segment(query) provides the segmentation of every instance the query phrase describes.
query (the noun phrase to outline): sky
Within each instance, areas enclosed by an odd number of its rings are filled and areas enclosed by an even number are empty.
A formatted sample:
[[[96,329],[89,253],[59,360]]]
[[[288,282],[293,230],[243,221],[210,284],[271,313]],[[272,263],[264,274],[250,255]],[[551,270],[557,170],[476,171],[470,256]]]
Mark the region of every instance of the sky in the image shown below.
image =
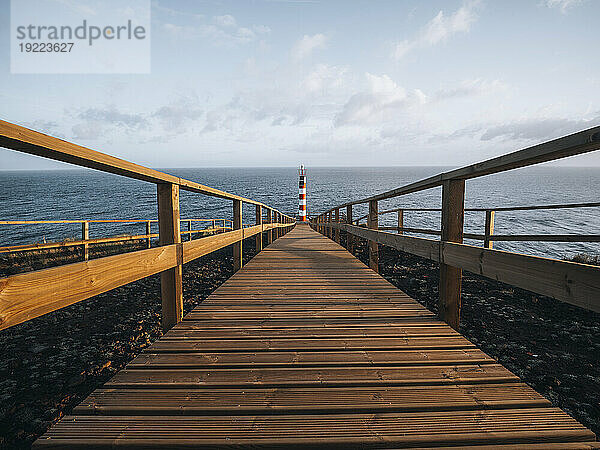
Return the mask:
[[[174,1],[154,0],[151,4],[151,71],[146,74],[10,74],[10,1],[0,0],[0,118],[150,167],[174,168],[178,167],[359,166],[462,166],[600,124],[600,60],[598,56],[600,0],[412,0],[346,1],[324,0]],[[65,167],[60,164],[0,148],[0,169],[37,169]],[[600,152],[567,160],[570,165],[600,166]],[[67,8],[94,8],[94,1],[47,0]]]

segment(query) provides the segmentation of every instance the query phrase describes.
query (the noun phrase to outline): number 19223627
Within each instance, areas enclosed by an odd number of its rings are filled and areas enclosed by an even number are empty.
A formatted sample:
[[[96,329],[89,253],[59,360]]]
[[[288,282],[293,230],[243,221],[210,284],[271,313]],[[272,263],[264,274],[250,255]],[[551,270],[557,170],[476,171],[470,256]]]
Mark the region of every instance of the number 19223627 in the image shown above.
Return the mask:
[[[21,52],[34,53],[69,53],[72,49],[74,44],[73,42],[61,43],[41,43],[35,42],[33,43],[20,43],[19,46]]]

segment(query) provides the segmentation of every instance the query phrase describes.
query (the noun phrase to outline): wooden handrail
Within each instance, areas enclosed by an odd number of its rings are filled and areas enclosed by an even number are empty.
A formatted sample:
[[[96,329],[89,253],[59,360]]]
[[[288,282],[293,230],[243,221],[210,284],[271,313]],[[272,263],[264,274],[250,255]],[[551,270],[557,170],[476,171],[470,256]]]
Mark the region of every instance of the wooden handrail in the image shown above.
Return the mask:
[[[89,239],[89,229],[88,224],[93,223],[117,223],[121,224],[136,223],[144,223],[149,224],[159,222],[155,219],[72,219],[67,220],[10,220],[0,221],[0,225],[26,225],[49,224],[84,224],[82,239],[78,240],[69,240],[31,244],[7,246],[0,247],[0,253],[22,252],[22,251],[50,249],[54,248],[80,246],[86,246],[84,259],[88,260],[87,245],[94,244],[113,243],[117,242],[139,240],[147,240],[160,236],[157,234],[148,232],[144,234],[111,236],[104,238]],[[179,232],[183,235],[188,235],[211,232],[215,232],[232,229],[232,226],[225,225],[227,222],[231,224],[233,220],[221,218],[212,219],[202,218],[180,219],[179,221],[188,223],[188,230]],[[222,222],[224,226],[217,226],[201,229],[191,229],[191,222]],[[148,240],[148,248],[150,243]]]
[[[505,211],[519,211],[542,210],[571,209],[593,207],[600,207],[600,202],[583,202],[585,203],[561,204],[541,205],[525,206],[503,207],[473,208],[465,208],[465,212]],[[382,215],[400,211],[427,212],[441,212],[441,208],[424,208],[401,207],[387,210],[379,212],[379,215]],[[368,217],[368,213],[354,220],[356,222],[357,222]]]
[[[4,278],[0,278],[0,329],[14,325],[114,288],[157,273],[161,273],[162,322],[164,332],[181,320],[183,307],[182,280],[182,264],[226,245],[235,244],[235,252],[241,265],[241,240],[263,231],[269,231],[269,240],[280,235],[279,229],[288,231],[295,223],[294,219],[260,202],[206,186],[133,163],[56,138],[4,121],[0,120],[0,146],[26,153],[157,184],[157,194],[160,247],[87,261],[89,241],[89,223],[101,220],[42,221],[36,223],[81,223],[85,261]],[[231,225],[235,230],[208,238],[181,242],[181,234],[192,234],[191,223],[194,219],[188,219],[188,231],[181,232],[179,208],[179,189],[230,200],[234,202],[234,220]],[[267,223],[246,228],[241,226],[241,212],[243,203],[256,205],[267,211]],[[150,226],[155,220],[118,220],[114,222],[146,222],[146,232],[143,238],[147,238],[149,246],[151,236]],[[27,224],[33,221],[2,221],[0,224]],[[216,228],[216,219],[207,219],[212,221],[212,228]]]
[[[424,258],[443,263],[554,298],[581,307],[600,312],[600,267],[567,261],[539,257],[436,240],[402,235],[341,223],[331,223],[330,227],[340,229],[358,237],[416,255]]]
[[[88,222],[89,223],[143,223],[148,222],[155,223],[159,221],[156,219],[70,219],[68,220],[0,220],[0,225],[24,225],[47,224],[75,224]],[[218,221],[226,221],[231,223],[232,219],[218,218],[213,219],[195,218],[190,219],[186,218],[187,219],[180,219],[181,222],[194,221],[203,221],[207,222]]]
[[[387,199],[441,186],[444,181],[463,179],[464,180],[502,172],[513,169],[525,167],[594,151],[600,149],[600,125],[566,136],[536,145],[504,155],[440,174],[388,191],[376,195],[336,206],[325,212],[329,212],[337,208]]]
[[[185,264],[226,246],[242,241],[264,231],[289,227],[289,224],[275,223],[259,225],[227,232],[200,239],[105,257],[0,278],[0,330],[4,329],[129,283],[173,268],[180,264]]]
[[[182,189],[224,199],[237,200],[250,204],[267,206],[260,202],[229,193],[152,169],[106,154],[41,133],[15,124],[0,120],[0,146],[26,153],[80,166],[85,167],[157,184],[170,184],[177,185]]]
[[[440,265],[439,304],[440,318],[457,330],[459,325],[461,304],[461,269],[465,269],[599,312],[600,286],[586,277],[592,273],[600,279],[600,268],[553,260],[544,264],[534,257],[507,252],[501,252],[492,249],[494,241],[513,241],[600,242],[600,235],[494,235],[494,217],[496,211],[512,211],[593,207],[600,206],[598,202],[496,208],[464,208],[464,190],[465,180],[590,152],[600,149],[600,127],[595,127],[580,132],[475,164],[440,174],[379,194],[333,207],[312,218],[312,226],[329,237],[333,229],[344,229],[347,233],[367,239],[369,246],[369,264],[373,266],[378,244],[388,245],[438,261]],[[380,213],[398,212],[398,227],[383,227],[395,230],[397,235],[378,230],[377,201],[442,186],[442,208],[397,208]],[[441,211],[441,231],[404,227],[404,211]],[[331,212],[341,208],[364,203],[369,203],[369,213],[347,224],[341,224],[331,219]],[[464,234],[464,211],[484,211],[486,215],[484,235]],[[540,279],[545,279],[551,286],[557,282],[545,278],[548,272],[554,277],[562,276],[561,280],[579,276],[582,270],[586,274],[579,290],[565,285],[563,290],[546,289],[538,283]],[[440,241],[404,236],[403,231],[441,235]],[[463,237],[476,239],[483,237],[485,249],[462,245]],[[364,218],[368,219],[367,228],[355,226]],[[511,264],[515,266],[514,274],[501,264]],[[446,248],[457,252],[445,257]],[[482,269],[484,256],[488,264],[486,270]],[[522,267],[518,264],[530,264],[537,268]],[[529,281],[522,274],[538,278]],[[556,272],[555,267],[560,267],[562,271]],[[461,260],[469,256],[473,260]],[[515,255],[512,259],[505,255]],[[543,273],[536,270],[548,270]]]

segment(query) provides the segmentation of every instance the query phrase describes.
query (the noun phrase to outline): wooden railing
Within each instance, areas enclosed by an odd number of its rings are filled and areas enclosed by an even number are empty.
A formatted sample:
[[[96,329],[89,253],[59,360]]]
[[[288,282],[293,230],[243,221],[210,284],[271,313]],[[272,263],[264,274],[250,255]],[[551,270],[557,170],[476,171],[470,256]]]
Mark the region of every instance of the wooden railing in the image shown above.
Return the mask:
[[[60,241],[8,246],[0,247],[0,253],[11,253],[81,246],[83,250],[83,260],[89,260],[89,245],[106,244],[120,242],[146,240],[147,249],[151,247],[151,239],[159,236],[159,233],[151,233],[151,225],[159,221],[155,219],[88,219],[86,220],[0,220],[0,225],[32,225],[65,224],[79,224],[81,228],[81,240],[72,239]],[[188,240],[192,240],[193,235],[211,233],[216,233],[234,229],[232,220],[223,218],[211,219],[193,218],[195,219],[179,219],[182,224],[187,223],[187,230],[181,231],[181,235],[188,235]],[[90,224],[99,224],[103,223],[120,224],[145,224],[145,234],[110,236],[111,237],[89,239]],[[192,229],[192,223],[210,223],[210,228]]]
[[[163,330],[168,330],[182,319],[183,310],[182,265],[226,246],[233,245],[234,271],[242,267],[242,241],[255,235],[257,251],[263,250],[263,231],[268,244],[295,225],[294,219],[263,203],[202,185],[80,146],[4,121],[0,121],[0,146],[22,152],[157,184],[158,225],[159,247],[151,248],[0,278],[0,329],[4,329],[129,283],[156,274],[161,273],[162,321]],[[182,242],[180,226],[179,193],[180,189],[229,200],[233,203],[233,230],[204,238]],[[242,227],[242,207],[244,203],[254,205],[256,212],[256,222],[254,226]]]
[[[594,151],[600,148],[600,126],[482,162],[447,172],[366,198],[339,205],[311,218],[311,226],[339,243],[341,229],[347,233],[347,246],[352,250],[354,237],[366,238],[369,248],[369,266],[378,271],[378,244],[384,244],[440,263],[439,317],[457,330],[460,321],[462,269],[566,302],[581,307],[600,312],[600,267],[497,250],[492,248],[492,242],[502,240],[538,240],[562,242],[600,242],[599,235],[493,235],[494,211],[541,209],[553,209],[600,206],[596,203],[589,203],[481,209],[469,209],[487,212],[484,235],[464,234],[464,210],[465,180]],[[409,207],[385,211],[398,213],[398,226],[379,228],[378,201],[442,186],[442,208],[416,208],[421,211],[441,211],[441,230],[420,229],[404,227],[404,213]],[[352,214],[352,206],[365,203],[369,205],[366,228],[358,225]],[[463,238],[484,239],[484,248],[463,244]],[[440,236],[440,240],[403,235],[404,232],[434,234]],[[339,220],[345,208],[345,224]],[[389,233],[390,228],[398,233]]]
[[[463,233],[463,238],[483,241],[484,248],[493,248],[493,242],[502,241],[506,242],[515,241],[540,242],[600,242],[600,234],[516,234],[502,235],[494,234],[496,212],[546,210],[569,209],[600,207],[600,202],[591,202],[587,203],[542,205],[487,208],[464,208],[465,212],[485,212],[484,234],[470,233]],[[405,217],[404,212],[441,212],[441,208],[397,208],[379,212],[379,216],[392,213],[397,213],[397,226],[381,226],[378,230],[395,231],[399,234],[409,233],[441,236],[441,230],[409,227],[405,227]],[[354,224],[359,225],[361,221],[369,216],[365,215],[355,220]]]

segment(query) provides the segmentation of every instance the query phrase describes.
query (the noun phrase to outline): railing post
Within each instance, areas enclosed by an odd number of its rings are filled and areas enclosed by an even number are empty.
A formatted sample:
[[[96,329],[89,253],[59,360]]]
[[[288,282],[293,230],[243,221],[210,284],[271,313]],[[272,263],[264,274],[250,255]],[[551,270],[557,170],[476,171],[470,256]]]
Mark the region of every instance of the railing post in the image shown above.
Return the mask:
[[[159,229],[159,245],[181,244],[179,198],[179,185],[170,184],[157,184],[158,215]],[[167,331],[173,326],[182,320],[183,308],[182,275],[182,253],[180,247],[177,252],[177,265],[171,269],[161,272],[162,321],[163,332]]]
[[[335,242],[339,244],[340,242],[340,232],[339,228],[336,228],[334,231],[334,238]],[[340,220],[339,219],[339,208],[336,208],[335,211],[335,220],[336,224],[339,224]]]
[[[494,234],[495,210],[486,210],[485,224],[485,228],[484,247],[489,249],[493,249],[493,241],[489,238]]]
[[[448,180],[443,182],[442,191],[441,245],[445,242],[451,242],[462,243],[463,239],[465,180]],[[462,270],[440,262],[439,301],[439,318],[458,331],[460,320],[461,298]]]
[[[146,221],[146,226],[147,244],[147,248],[151,248],[151,221]]]
[[[264,226],[263,228],[262,222],[263,224],[262,217],[262,208],[260,205],[256,205],[256,225],[260,225],[261,227],[261,231],[257,234],[256,235],[256,251],[258,254],[261,250],[262,252],[263,244],[263,237],[262,233]]]
[[[216,225],[216,220],[213,219],[212,222],[212,233],[217,234]],[[224,226],[224,222],[223,220],[223,224]]]
[[[273,236],[272,229],[269,229],[267,232],[267,245],[270,245],[273,241]],[[267,222],[269,225],[272,224],[272,218],[273,216],[272,211],[271,209],[267,209]]]
[[[378,247],[378,243],[375,241],[368,240],[369,254],[369,267],[376,272],[378,272],[379,260]],[[378,230],[378,204],[377,200],[371,200],[369,203],[369,208],[368,223],[367,225],[369,229]]]
[[[191,234],[192,227],[192,223],[191,219],[187,221],[188,225],[188,241],[191,241],[192,239],[192,232]]]
[[[398,210],[397,213],[397,233],[399,234],[403,234],[403,229],[404,225],[403,218],[403,210]]]
[[[333,219],[333,215],[331,211],[328,214],[328,237],[331,239],[333,239],[333,229],[331,226],[332,221]]]
[[[243,240],[241,239],[233,244],[233,265],[234,273],[241,269],[242,265],[242,250]],[[238,230],[242,228],[242,204],[241,200],[233,200],[233,229]]]
[[[82,223],[82,240],[87,241],[89,238],[89,222],[85,221],[83,222]],[[83,245],[83,258],[85,261],[89,260],[89,245],[85,242]]]
[[[351,253],[353,253],[353,235],[349,232],[347,232],[346,235],[347,250]],[[352,205],[348,205],[346,208],[346,220],[347,224],[352,225],[353,220],[352,217]]]

